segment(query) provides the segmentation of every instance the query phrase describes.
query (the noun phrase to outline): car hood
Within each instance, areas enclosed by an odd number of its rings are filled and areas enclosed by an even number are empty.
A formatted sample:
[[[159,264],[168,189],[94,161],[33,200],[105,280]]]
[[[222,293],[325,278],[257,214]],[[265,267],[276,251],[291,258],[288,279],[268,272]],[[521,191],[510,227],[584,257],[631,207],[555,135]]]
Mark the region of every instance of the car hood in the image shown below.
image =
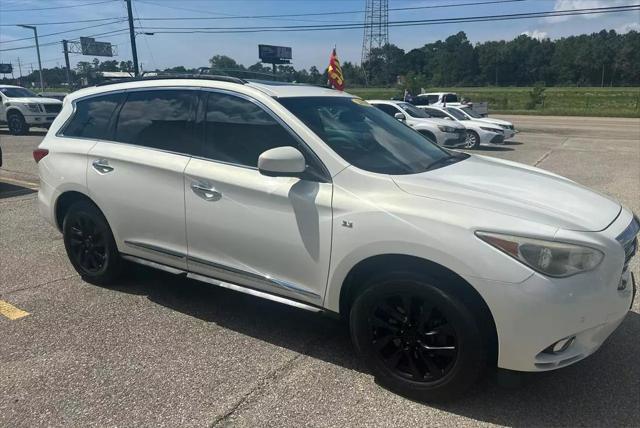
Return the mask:
[[[459,121],[463,126],[468,127],[477,127],[492,128],[496,130],[496,131],[503,132],[503,128],[496,124],[484,121],[477,119],[471,119],[467,120],[463,120]]]
[[[568,179],[540,169],[513,162],[480,156],[472,156],[467,159],[445,167],[419,174],[391,176],[395,183],[405,192],[423,197],[442,200],[496,212],[563,229],[582,231],[599,231],[605,229],[619,214],[621,207],[618,202],[595,192]]]
[[[492,118],[479,118],[473,120],[480,121],[499,125],[503,125],[512,126],[512,123],[504,120]]]
[[[54,98],[36,97],[22,97],[18,98],[8,98],[8,102],[14,103],[33,104],[62,104],[62,101],[58,100]]]
[[[452,120],[448,120],[440,118],[411,118],[419,122],[424,122],[431,123],[436,125],[447,126],[459,129],[464,129],[465,127],[459,122]]]

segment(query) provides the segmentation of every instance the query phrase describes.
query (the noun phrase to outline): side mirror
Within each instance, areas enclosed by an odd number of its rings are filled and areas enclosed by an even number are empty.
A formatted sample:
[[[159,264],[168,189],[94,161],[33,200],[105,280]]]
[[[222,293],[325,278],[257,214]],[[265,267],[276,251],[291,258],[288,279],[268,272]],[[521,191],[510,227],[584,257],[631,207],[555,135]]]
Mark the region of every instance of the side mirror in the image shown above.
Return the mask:
[[[406,120],[406,118],[404,114],[399,112],[394,114],[394,118],[395,118],[400,121],[402,121]]]
[[[444,119],[447,120],[452,120],[452,118],[448,116],[445,116]]]
[[[296,177],[301,175],[306,169],[306,162],[304,157],[298,149],[288,146],[270,149],[264,152],[259,156],[258,163],[258,170],[262,175],[274,177],[280,176],[291,177]]]

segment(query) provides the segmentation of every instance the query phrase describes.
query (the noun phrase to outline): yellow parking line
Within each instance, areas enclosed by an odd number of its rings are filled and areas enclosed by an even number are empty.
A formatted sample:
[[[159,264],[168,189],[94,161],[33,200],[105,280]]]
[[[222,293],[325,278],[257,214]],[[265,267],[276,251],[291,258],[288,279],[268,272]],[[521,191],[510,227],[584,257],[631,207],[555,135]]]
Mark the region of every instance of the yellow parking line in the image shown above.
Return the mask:
[[[0,314],[6,317],[11,320],[14,320],[25,317],[29,315],[29,313],[18,308],[0,299]]]
[[[0,177],[0,182],[4,181],[17,184],[36,190],[38,189],[39,183],[35,182],[32,182],[16,179],[5,177]]]

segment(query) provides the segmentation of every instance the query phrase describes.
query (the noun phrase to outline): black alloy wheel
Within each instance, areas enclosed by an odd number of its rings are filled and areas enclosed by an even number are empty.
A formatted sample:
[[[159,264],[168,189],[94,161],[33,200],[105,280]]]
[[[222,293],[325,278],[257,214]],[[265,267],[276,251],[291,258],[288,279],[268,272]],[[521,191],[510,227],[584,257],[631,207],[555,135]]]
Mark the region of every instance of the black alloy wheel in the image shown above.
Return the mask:
[[[466,391],[486,372],[489,359],[490,340],[482,316],[458,287],[451,283],[451,279],[431,278],[427,275],[404,271],[375,275],[363,284],[364,289],[355,298],[350,310],[349,320],[352,340],[357,351],[381,385],[401,395],[421,401],[444,401],[460,395]]]
[[[23,135],[27,133],[29,128],[25,121],[24,117],[20,113],[14,112],[10,112],[7,118],[7,122],[10,133],[14,135]]]
[[[66,213],[63,224],[63,234],[66,251],[69,258],[76,271],[88,282],[99,285],[107,285],[113,282],[120,274],[122,270],[122,261],[110,228],[103,214],[94,204],[87,200],[83,200],[73,204]]]
[[[400,294],[383,299],[373,310],[370,316],[371,335],[370,340],[377,351],[378,357],[387,367],[397,375],[418,382],[429,383],[440,379],[450,372],[457,358],[457,335],[455,330],[438,308],[420,297],[407,294]]]

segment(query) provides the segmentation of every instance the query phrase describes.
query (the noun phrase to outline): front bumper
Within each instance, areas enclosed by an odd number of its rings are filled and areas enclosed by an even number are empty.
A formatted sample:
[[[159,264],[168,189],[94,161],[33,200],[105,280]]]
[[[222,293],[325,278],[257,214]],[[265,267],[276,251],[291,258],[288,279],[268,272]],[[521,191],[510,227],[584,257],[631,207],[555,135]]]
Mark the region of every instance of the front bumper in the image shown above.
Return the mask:
[[[469,282],[475,287],[485,300],[494,318],[498,340],[498,367],[520,371],[547,371],[570,365],[594,353],[623,321],[633,302],[636,284],[630,269],[624,267],[624,249],[614,238],[631,222],[631,214],[625,210],[609,228],[601,232],[590,233],[588,239],[606,244],[605,259],[596,269],[566,278],[552,278],[533,272],[528,278],[520,283],[508,283],[468,277]],[[570,346],[555,353],[548,350],[563,339],[571,339]]]
[[[24,115],[25,121],[28,125],[33,126],[50,126],[55,119],[57,115],[56,113],[41,113],[43,114],[38,114]]]

